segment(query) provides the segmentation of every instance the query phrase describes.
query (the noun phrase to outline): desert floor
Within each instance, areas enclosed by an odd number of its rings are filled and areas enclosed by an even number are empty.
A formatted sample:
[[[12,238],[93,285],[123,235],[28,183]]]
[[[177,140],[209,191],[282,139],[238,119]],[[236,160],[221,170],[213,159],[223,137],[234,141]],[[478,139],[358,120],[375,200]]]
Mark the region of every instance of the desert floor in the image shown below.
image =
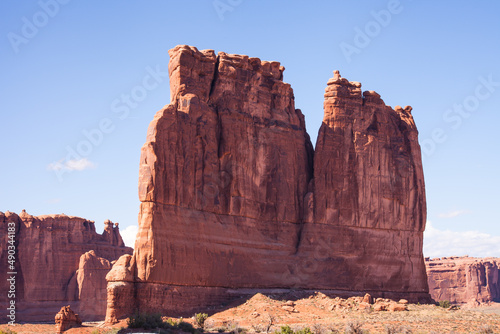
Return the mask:
[[[374,311],[372,307],[363,309],[360,296],[347,299],[331,298],[319,293],[308,298],[293,300],[282,300],[258,294],[246,301],[229,305],[223,310],[213,311],[205,322],[205,332],[216,333],[241,333],[245,331],[249,333],[262,333],[279,331],[281,326],[288,325],[294,330],[302,329],[308,326],[314,334],[343,333],[350,333],[345,329],[358,327],[366,333],[437,333],[500,333],[500,303],[493,303],[489,305],[468,309],[463,307],[459,309],[447,309],[433,305],[423,305],[407,304],[407,311]],[[158,333],[158,330],[128,329],[126,319],[112,326],[107,326],[102,322],[84,323],[82,327],[71,329],[65,332],[69,334],[92,333]],[[13,326],[0,325],[0,330],[5,331],[9,329],[19,334],[24,333],[55,333],[55,324],[17,324]],[[195,322],[191,317],[183,320],[192,324]]]

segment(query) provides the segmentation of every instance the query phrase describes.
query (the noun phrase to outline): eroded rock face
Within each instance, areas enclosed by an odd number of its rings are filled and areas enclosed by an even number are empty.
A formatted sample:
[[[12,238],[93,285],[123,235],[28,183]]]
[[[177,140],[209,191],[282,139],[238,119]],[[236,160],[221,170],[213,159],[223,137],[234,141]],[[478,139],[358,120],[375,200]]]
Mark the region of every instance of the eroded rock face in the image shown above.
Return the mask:
[[[290,85],[283,82],[283,68],[279,63],[209,50],[199,51],[195,47],[179,46],[170,51],[171,103],[157,113],[149,126],[147,140],[141,151],[139,186],[140,209],[138,238],[133,256],[120,259],[109,275],[107,320],[114,321],[135,311],[159,310],[173,314],[185,314],[244,295],[284,288],[333,290],[349,294],[368,291],[375,296],[416,299],[428,297],[425,269],[422,254],[422,234],[425,222],[425,196],[417,133],[409,108],[392,110],[374,92],[361,95],[360,84],[350,83],[339,75],[328,84],[325,105],[325,119],[319,135],[316,154],[305,128],[304,116],[294,105],[294,96]],[[123,295],[133,296],[127,303],[123,299]]]
[[[453,303],[475,306],[491,302],[500,302],[500,259],[496,258],[449,257],[444,258],[426,259],[426,265],[429,284],[429,291],[433,299],[437,301],[442,301],[447,300]]]
[[[127,253],[132,253],[132,248],[125,247],[117,226],[108,221],[102,235],[96,233],[94,222],[82,218],[63,215],[32,216],[24,211],[19,215],[10,212],[0,213],[0,239],[2,243],[0,250],[0,263],[7,264],[8,256],[7,244],[9,223],[15,226],[15,242],[16,246],[15,273],[16,289],[15,293],[16,309],[16,321],[51,321],[62,305],[70,303],[74,310],[80,313],[84,320],[101,320],[105,317],[106,293],[105,273],[111,268],[110,262]],[[8,291],[7,271],[3,270],[0,274],[0,291]],[[0,295],[1,315],[6,311],[4,307],[10,300],[5,292]],[[94,305],[81,313],[80,302],[84,305]]]
[[[102,320],[106,313],[107,301],[107,285],[106,276],[112,267],[111,262],[104,258],[98,257],[93,249],[92,250],[81,255],[78,269],[76,273],[76,277],[78,286],[79,313],[81,317],[87,321],[94,320]]]
[[[335,279],[337,286],[346,289],[354,285],[363,290],[423,291],[427,289],[424,263],[422,255],[423,232],[425,227],[426,215],[425,189],[418,134],[409,106],[402,108],[398,106],[394,109],[386,105],[377,93],[372,91],[361,92],[361,83],[347,81],[336,71],[325,90],[324,117],[318,136],[314,157],[314,223],[328,225],[337,232],[345,235],[341,248],[334,253],[346,254],[335,271],[340,273]],[[342,275],[347,271],[351,275]]]

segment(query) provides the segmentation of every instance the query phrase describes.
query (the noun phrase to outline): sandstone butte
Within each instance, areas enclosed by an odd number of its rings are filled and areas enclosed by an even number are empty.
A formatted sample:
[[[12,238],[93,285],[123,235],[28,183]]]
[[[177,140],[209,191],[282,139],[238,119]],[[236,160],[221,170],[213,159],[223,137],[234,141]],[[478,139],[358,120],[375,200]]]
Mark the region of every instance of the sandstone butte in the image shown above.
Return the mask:
[[[105,276],[111,267],[111,263],[122,255],[132,253],[132,249],[125,246],[119,232],[118,225],[106,220],[103,234],[96,233],[94,222],[82,218],[64,215],[31,216],[23,210],[19,215],[9,212],[0,212],[0,239],[2,243],[0,250],[1,269],[7,269],[8,251],[8,224],[12,222],[15,226],[16,259],[15,264],[16,278],[15,282],[16,322],[54,321],[55,314],[64,306],[70,304],[72,309],[77,312],[83,321],[103,320],[106,310],[106,283]],[[0,308],[1,322],[9,321],[5,313],[10,300],[7,293],[10,289],[8,279],[8,270],[2,270],[0,274]]]
[[[171,315],[190,315],[239,297],[249,297],[257,292],[276,293],[292,289],[340,295],[363,295],[368,291],[372,296],[423,302],[430,299],[422,248],[426,216],[425,188],[417,130],[409,106],[391,108],[373,91],[362,92],[360,83],[347,81],[337,71],[327,84],[324,103],[324,117],[314,150],[306,130],[304,116],[295,106],[292,87],[283,81],[284,67],[278,62],[208,50],[182,45],[169,51],[170,103],[157,113],[150,124],[140,158],[139,193],[140,202],[139,227],[133,255],[121,256],[108,274],[108,295],[107,322],[113,322],[134,312],[160,312]]]
[[[434,300],[439,301],[449,300],[451,303],[462,304],[473,307],[492,302],[500,302],[500,258],[475,258],[467,257],[448,257],[432,259],[426,257],[425,261],[429,283],[429,290],[431,295]]]

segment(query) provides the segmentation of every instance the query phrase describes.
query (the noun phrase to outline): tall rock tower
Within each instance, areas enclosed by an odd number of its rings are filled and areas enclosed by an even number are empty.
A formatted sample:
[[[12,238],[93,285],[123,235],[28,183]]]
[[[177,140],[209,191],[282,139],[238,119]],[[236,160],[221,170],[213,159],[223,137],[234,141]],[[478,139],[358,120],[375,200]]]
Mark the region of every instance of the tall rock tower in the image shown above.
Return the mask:
[[[139,228],[133,256],[122,256],[108,275],[108,300],[107,321],[111,322],[137,311],[160,311],[167,314],[187,314],[243,296],[280,289],[322,290],[349,295],[367,292],[382,296],[403,296],[414,300],[429,298],[422,252],[422,238],[425,221],[425,194],[417,133],[409,108],[392,110],[373,91],[361,95],[360,84],[351,83],[337,75],[329,83],[325,97],[325,115],[315,153],[305,128],[304,116],[294,105],[293,92],[289,84],[283,82],[283,68],[279,63],[209,50],[200,51],[191,46],[178,46],[169,52],[171,60],[169,65],[171,102],[156,114],[149,127],[146,144],[142,148],[139,184],[140,209]]]

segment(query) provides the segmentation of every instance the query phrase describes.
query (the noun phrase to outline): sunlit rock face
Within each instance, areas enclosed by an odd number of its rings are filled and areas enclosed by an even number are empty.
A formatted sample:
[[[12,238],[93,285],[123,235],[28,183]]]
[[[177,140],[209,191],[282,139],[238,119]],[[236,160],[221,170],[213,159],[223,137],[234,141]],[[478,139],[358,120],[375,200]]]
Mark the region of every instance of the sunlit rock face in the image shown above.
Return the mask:
[[[171,102],[156,114],[150,125],[140,158],[139,197],[141,201],[138,232],[133,256],[121,257],[108,275],[108,301],[107,320],[111,322],[137,311],[160,310],[169,314],[186,314],[257,292],[293,289],[318,290],[347,295],[369,292],[375,296],[403,296],[407,299],[428,299],[427,279],[422,254],[422,240],[425,223],[425,193],[419,145],[410,107],[390,109],[375,92],[361,92],[359,83],[348,82],[337,73],[328,83],[325,96],[325,116],[314,151],[305,127],[304,115],[295,107],[292,87],[283,81],[284,67],[279,64],[245,56],[214,52],[183,45],[170,50],[169,66]]]

